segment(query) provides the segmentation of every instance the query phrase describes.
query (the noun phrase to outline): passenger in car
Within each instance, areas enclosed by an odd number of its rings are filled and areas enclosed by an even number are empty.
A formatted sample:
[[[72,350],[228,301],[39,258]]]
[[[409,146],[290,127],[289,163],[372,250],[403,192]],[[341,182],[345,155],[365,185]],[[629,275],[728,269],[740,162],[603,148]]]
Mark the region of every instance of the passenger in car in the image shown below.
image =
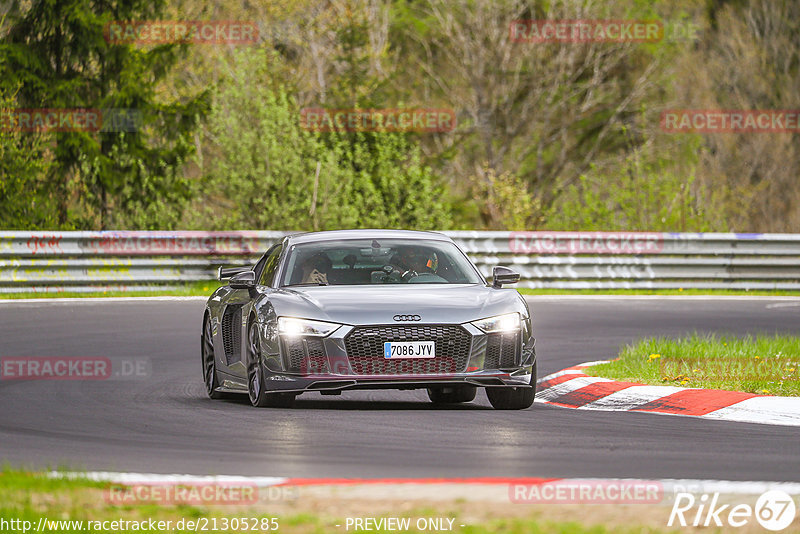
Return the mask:
[[[332,269],[332,263],[329,257],[323,253],[317,253],[308,258],[302,265],[303,275],[301,283],[308,284],[313,284],[328,285],[328,275]]]

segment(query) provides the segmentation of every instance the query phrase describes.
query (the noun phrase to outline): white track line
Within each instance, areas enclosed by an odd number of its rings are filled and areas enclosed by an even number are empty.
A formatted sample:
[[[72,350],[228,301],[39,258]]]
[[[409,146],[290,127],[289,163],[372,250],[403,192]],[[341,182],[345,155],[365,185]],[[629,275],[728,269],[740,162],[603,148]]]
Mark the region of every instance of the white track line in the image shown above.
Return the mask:
[[[765,305],[767,309],[780,308],[792,307],[796,307],[800,306],[800,302],[787,302],[783,303],[778,303]]]

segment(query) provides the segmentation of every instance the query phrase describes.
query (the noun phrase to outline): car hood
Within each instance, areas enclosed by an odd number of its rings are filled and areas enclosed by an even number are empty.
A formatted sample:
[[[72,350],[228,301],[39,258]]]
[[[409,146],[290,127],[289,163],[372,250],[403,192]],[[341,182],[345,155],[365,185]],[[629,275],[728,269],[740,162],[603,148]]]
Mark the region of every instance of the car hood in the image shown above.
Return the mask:
[[[298,288],[285,288],[271,293],[269,297],[277,315],[316,319],[345,324],[392,324],[394,315],[420,315],[420,323],[461,323],[504,313],[516,311],[527,314],[524,302],[515,289],[498,289],[480,285],[452,285],[436,284],[398,285],[364,286],[313,286]]]

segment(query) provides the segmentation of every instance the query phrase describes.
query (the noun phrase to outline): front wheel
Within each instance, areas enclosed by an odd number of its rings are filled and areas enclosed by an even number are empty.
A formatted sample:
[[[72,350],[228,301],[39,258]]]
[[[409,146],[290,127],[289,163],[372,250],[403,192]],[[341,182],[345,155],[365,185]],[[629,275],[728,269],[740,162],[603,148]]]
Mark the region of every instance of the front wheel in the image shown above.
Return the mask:
[[[208,397],[212,399],[220,399],[225,398],[225,394],[216,390],[219,386],[217,374],[213,343],[213,335],[210,321],[207,314],[203,321],[203,328],[201,338],[201,356],[203,367],[204,380]]]
[[[251,404],[256,407],[275,407],[288,408],[292,407],[296,395],[293,393],[269,393],[264,386],[264,371],[260,356],[260,343],[258,337],[258,330],[252,322],[248,328],[248,394]]]
[[[536,391],[536,364],[533,365],[531,379],[531,387],[486,387],[487,396],[492,407],[499,410],[519,410],[528,408],[533,404]]]

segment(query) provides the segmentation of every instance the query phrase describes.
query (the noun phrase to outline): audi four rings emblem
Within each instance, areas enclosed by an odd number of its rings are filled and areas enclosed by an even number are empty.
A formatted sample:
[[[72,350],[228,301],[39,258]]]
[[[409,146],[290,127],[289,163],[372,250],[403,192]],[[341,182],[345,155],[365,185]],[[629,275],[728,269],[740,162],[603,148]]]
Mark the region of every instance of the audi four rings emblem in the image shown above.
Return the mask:
[[[421,316],[419,315],[394,315],[393,320],[398,321],[419,321],[421,320]]]

